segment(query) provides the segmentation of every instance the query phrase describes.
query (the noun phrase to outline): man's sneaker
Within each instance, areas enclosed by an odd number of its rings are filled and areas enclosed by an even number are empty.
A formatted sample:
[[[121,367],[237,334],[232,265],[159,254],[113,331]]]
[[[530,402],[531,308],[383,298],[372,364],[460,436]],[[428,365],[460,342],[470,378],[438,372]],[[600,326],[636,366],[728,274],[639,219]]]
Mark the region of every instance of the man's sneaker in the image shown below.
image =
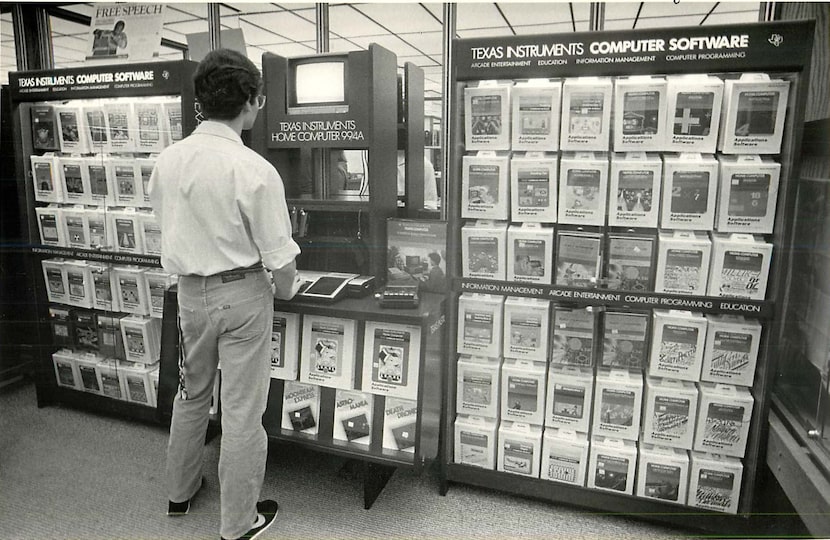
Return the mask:
[[[202,488],[205,482],[205,478],[202,476],[199,486],[193,496],[188,500],[181,502],[177,502],[169,501],[167,515],[170,516],[179,516],[188,515],[191,503]]]
[[[271,500],[265,500],[257,503],[257,516],[252,528],[249,531],[239,538],[239,540],[253,540],[260,537],[263,532],[274,523],[278,512],[278,502]]]

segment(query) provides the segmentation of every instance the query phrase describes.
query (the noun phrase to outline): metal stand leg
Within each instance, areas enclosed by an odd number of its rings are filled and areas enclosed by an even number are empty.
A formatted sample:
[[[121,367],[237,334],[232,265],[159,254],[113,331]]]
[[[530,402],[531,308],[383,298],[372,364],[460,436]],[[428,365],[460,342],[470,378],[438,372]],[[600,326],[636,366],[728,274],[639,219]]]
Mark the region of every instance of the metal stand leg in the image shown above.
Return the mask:
[[[373,504],[397,468],[392,466],[381,465],[369,462],[363,462],[364,490],[364,509],[370,509]]]

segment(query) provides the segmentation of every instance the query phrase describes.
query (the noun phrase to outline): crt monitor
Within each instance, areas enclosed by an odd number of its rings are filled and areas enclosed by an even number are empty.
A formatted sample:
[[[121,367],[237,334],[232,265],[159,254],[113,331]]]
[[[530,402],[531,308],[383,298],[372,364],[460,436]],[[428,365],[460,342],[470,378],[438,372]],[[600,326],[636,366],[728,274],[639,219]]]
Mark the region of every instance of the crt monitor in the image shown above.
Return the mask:
[[[348,112],[348,99],[346,88],[348,59],[346,55],[324,55],[311,57],[289,59],[289,64],[287,84],[288,114],[340,113]]]

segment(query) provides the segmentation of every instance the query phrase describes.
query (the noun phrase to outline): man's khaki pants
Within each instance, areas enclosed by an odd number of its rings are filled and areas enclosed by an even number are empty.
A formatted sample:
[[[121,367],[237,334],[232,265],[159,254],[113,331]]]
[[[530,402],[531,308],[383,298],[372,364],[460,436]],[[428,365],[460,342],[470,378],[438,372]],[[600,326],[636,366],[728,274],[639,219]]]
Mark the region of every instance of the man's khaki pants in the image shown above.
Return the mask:
[[[221,507],[221,537],[233,540],[247,532],[255,521],[257,504],[263,482],[267,455],[267,436],[262,424],[269,389],[270,345],[273,314],[273,296],[265,270],[249,271],[206,277],[181,275],[177,286],[181,335],[179,368],[180,374],[179,391],[175,397],[168,449],[166,475],[169,499],[174,502],[182,502],[191,498],[199,488],[202,476],[203,451],[217,365],[221,359],[221,447],[218,467]]]

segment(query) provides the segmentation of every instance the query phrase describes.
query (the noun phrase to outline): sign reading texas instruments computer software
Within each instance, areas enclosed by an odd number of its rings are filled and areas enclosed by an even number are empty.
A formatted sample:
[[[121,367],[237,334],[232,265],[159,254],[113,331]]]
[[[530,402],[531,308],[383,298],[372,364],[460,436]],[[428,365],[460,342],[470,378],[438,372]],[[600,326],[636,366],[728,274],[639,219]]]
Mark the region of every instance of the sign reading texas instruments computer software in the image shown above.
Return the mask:
[[[731,65],[737,60],[747,70],[775,67],[786,69],[803,65],[805,51],[810,51],[811,34],[804,33],[802,25],[787,22],[770,24],[762,23],[739,26],[712,26],[683,29],[683,35],[676,29],[650,29],[637,31],[528,36],[518,42],[516,37],[502,38],[486,38],[456,42],[457,80],[510,79],[534,77],[594,75],[600,63],[606,75],[628,75],[698,71],[703,66],[712,71]]]

